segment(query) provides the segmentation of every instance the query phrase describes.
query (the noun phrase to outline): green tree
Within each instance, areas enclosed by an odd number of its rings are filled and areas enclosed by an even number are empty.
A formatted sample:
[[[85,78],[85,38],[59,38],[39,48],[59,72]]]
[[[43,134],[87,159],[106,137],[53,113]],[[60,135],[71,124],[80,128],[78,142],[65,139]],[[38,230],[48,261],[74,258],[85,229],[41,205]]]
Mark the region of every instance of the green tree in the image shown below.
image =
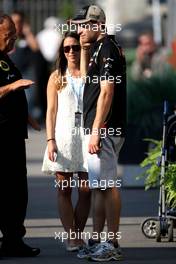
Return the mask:
[[[75,9],[75,6],[73,0],[64,0],[61,7],[59,14],[59,18],[60,17],[64,19],[67,19],[73,17]]]

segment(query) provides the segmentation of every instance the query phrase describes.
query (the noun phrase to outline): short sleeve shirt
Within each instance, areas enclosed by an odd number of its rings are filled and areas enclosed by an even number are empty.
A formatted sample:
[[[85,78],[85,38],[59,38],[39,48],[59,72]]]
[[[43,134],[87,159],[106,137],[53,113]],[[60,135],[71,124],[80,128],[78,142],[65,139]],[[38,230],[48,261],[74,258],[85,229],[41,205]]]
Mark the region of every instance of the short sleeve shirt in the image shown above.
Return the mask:
[[[122,49],[118,44],[111,36],[108,35],[103,38],[95,43],[92,48],[91,53],[91,57],[89,65],[87,74],[83,100],[84,110],[83,108],[84,122],[85,129],[91,131],[94,120],[96,115],[97,101],[101,90],[100,83],[102,81],[107,80],[114,83],[114,93],[112,102],[111,107],[104,124],[101,125],[111,130],[111,136],[125,136],[126,120],[126,64],[124,55]]]
[[[24,90],[20,90],[12,92],[8,93],[5,97],[0,98],[0,135],[7,136],[11,136],[22,138],[27,138],[27,131],[28,111],[27,102]],[[8,56],[0,52],[0,88],[6,85],[16,81],[22,78],[21,74],[15,66]]]

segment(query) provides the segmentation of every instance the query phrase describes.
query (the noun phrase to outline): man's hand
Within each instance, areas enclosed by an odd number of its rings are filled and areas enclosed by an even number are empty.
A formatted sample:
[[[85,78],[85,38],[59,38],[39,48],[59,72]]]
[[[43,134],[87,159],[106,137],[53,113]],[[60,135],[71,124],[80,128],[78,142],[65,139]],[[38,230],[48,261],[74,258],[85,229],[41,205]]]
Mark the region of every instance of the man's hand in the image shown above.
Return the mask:
[[[32,33],[31,28],[29,24],[25,22],[23,25],[22,31],[25,37],[28,35]]]
[[[88,147],[88,152],[91,154],[96,154],[100,152],[100,135],[94,135],[92,134],[90,138],[89,144]]]
[[[30,85],[34,84],[34,82],[30,80],[26,79],[21,79],[19,80],[18,80],[10,84],[10,90],[13,91],[19,90],[22,89],[29,88]]]
[[[81,41],[80,40],[80,45],[83,50],[90,50],[91,46],[91,44],[89,43],[85,43]]]
[[[1,87],[0,92],[0,98],[4,97],[5,96],[9,93],[15,91],[25,89],[30,87],[30,85],[34,84],[34,82],[30,80],[26,79],[21,79],[19,80],[18,80],[14,82]]]
[[[38,122],[29,115],[28,116],[28,122],[29,124],[33,129],[37,131],[41,131],[41,128]]]
[[[80,68],[81,76],[82,76],[84,81],[86,81],[87,72],[90,59],[90,43],[86,43],[81,40],[81,39],[80,37],[81,53],[80,64]]]
[[[136,51],[136,57],[138,62],[141,63],[142,63],[145,57],[146,53],[145,49],[143,47],[139,46]]]
[[[91,45],[91,43],[87,42],[86,43],[84,39],[80,34],[80,44],[81,48],[85,47],[85,49],[90,49]]]

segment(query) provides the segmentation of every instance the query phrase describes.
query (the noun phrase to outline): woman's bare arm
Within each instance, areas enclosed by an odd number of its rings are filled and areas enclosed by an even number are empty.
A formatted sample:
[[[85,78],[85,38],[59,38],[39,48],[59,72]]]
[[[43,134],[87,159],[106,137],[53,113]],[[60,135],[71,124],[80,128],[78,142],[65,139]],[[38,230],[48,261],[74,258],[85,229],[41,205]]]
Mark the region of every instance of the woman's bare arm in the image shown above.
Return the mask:
[[[57,84],[56,80],[57,76],[57,70],[50,75],[50,76],[47,87],[47,105],[46,124],[46,129],[48,144],[48,156],[50,160],[54,161],[54,152],[57,152],[57,149],[55,139],[55,132],[56,118],[58,103],[57,88]]]

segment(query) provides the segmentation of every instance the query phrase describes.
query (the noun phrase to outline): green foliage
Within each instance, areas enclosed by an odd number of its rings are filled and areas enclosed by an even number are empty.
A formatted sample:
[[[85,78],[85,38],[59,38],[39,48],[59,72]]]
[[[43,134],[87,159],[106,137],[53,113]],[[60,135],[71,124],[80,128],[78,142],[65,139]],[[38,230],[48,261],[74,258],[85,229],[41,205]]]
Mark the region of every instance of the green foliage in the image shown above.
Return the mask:
[[[129,76],[128,81],[127,89],[128,103],[128,123],[136,125],[138,130],[142,130],[145,131],[145,137],[154,138],[159,139],[158,135],[161,135],[162,127],[162,118],[163,104],[164,100],[168,101],[171,108],[176,102],[176,72],[168,68],[162,76],[156,76],[146,80],[136,81],[131,80]]]
[[[140,165],[142,168],[146,168],[146,170],[139,178],[146,176],[145,183],[145,188],[146,190],[152,187],[156,187],[159,183],[160,173],[161,168],[157,165],[157,159],[159,159],[161,155],[161,146],[162,142],[160,141],[149,139],[145,139],[150,142],[152,146],[150,148],[146,158],[144,159]],[[171,207],[176,207],[176,164],[170,162],[166,169],[164,182],[166,191],[166,200],[167,204]]]
[[[140,176],[147,176],[145,180],[145,188],[146,190],[152,187],[156,187],[157,185],[160,173],[160,168],[158,167],[156,162],[159,157],[160,157],[161,147],[161,142],[156,140],[154,140],[146,139],[146,141],[152,142],[150,143],[156,146],[150,148],[146,158],[144,159],[140,165],[143,169],[144,168],[146,167],[146,171]]]
[[[166,173],[166,199],[169,205],[170,203],[171,205],[171,207],[176,207],[176,164],[169,164],[168,169]]]
[[[125,54],[127,66],[127,70],[129,65],[130,67],[135,59],[136,53],[136,49],[134,48],[128,48],[130,49],[125,49]]]
[[[75,9],[74,6],[74,1],[72,0],[64,0],[62,3],[61,9],[59,13],[59,16],[64,19],[67,19],[73,17]]]

